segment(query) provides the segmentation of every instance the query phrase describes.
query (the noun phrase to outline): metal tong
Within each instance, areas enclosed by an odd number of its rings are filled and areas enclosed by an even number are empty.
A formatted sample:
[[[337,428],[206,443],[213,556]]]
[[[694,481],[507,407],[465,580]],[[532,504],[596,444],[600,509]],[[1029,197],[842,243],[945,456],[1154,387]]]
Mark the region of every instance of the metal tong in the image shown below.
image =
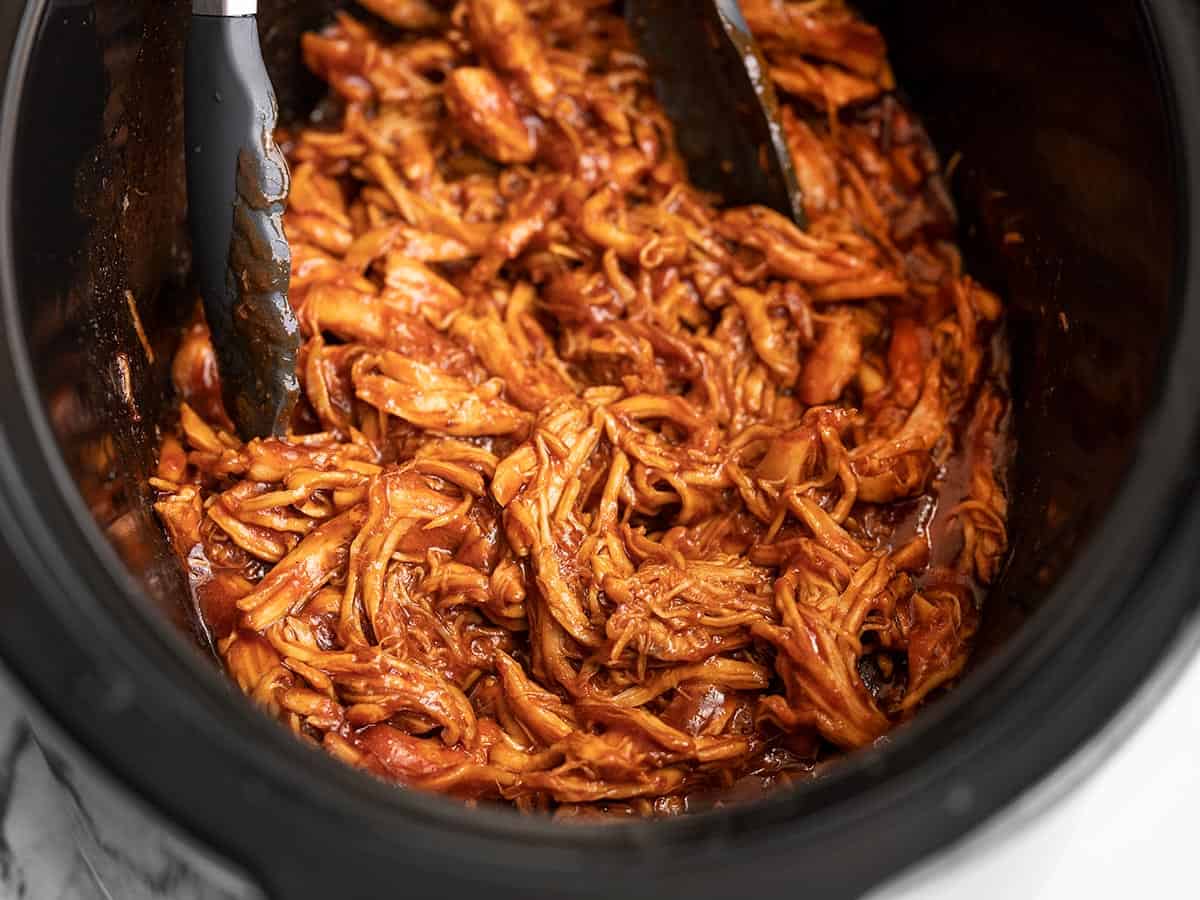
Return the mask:
[[[780,119],[779,104],[769,76],[766,60],[751,34],[737,0],[626,0],[626,19],[641,52],[649,63],[657,96],[674,125],[678,147],[688,163],[691,180],[734,205],[765,205],[794,220],[802,228],[807,226],[802,197]]]
[[[290,184],[286,161],[274,140],[277,112],[275,95],[263,59],[257,27],[257,0],[194,0],[185,70],[185,123],[189,214],[193,260],[217,357],[226,407],[243,438],[285,433],[299,393],[296,362],[300,344],[299,326],[288,300],[291,256],[281,223]]]

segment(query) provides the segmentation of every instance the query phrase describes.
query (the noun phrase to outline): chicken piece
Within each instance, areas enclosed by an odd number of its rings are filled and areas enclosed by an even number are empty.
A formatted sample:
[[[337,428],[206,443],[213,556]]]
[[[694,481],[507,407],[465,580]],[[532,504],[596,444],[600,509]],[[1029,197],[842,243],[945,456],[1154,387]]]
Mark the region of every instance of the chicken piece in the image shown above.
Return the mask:
[[[306,398],[324,428],[331,431],[348,433],[351,426],[354,396],[350,371],[355,357],[362,352],[360,347],[353,345],[337,345],[329,348],[318,333],[306,345],[302,355],[303,387]]]
[[[451,324],[451,334],[469,344],[492,375],[503,379],[506,393],[516,405],[529,412],[537,412],[555,399],[573,391],[556,369],[532,357],[531,348],[514,338],[511,330],[495,315],[473,316],[460,314]]]
[[[782,109],[783,127],[804,201],[805,208],[811,218],[815,218],[838,205],[841,179],[833,149],[824,141],[819,138],[810,124],[796,114],[789,105]]]
[[[958,565],[959,570],[970,572],[983,584],[990,584],[995,580],[1007,547],[1007,499],[996,475],[1003,447],[1003,419],[1006,414],[1006,403],[992,387],[982,392],[968,426],[966,440],[970,463],[969,498],[956,508],[955,513],[963,528],[963,546]]]
[[[892,325],[892,334],[887,357],[893,401],[903,408],[910,409],[915,405],[921,392],[928,354],[928,335],[911,318],[897,318]]]
[[[334,256],[342,256],[349,250],[354,241],[354,235],[348,226],[322,215],[306,214],[295,212],[288,212],[284,218],[284,226],[288,239],[316,247]]]
[[[792,488],[786,495],[789,508],[805,525],[812,534],[818,544],[840,557],[847,562],[859,566],[864,565],[869,557],[867,551],[852,537],[819,505],[796,488]]]
[[[172,546],[178,556],[191,562],[193,549],[201,543],[200,527],[204,517],[204,511],[200,493],[196,487],[190,485],[181,488],[178,492],[164,496],[155,502],[155,510],[163,523]]]
[[[472,249],[461,241],[452,237],[399,225],[394,248],[408,258],[424,262],[443,263],[464,261],[474,255]]]
[[[360,0],[363,7],[396,27],[411,30],[427,30],[442,26],[445,17],[436,7],[426,0]]]
[[[267,641],[254,634],[238,633],[223,646],[222,654],[229,673],[244,693],[254,698],[273,712],[279,710],[278,695],[291,686],[292,676],[281,664],[281,658]]]
[[[841,313],[830,316],[822,331],[815,347],[806,359],[798,386],[799,395],[802,401],[811,406],[835,402],[858,372],[862,355],[862,343],[859,327],[852,315]]]
[[[162,481],[178,484],[183,481],[187,474],[187,455],[181,442],[173,436],[169,435],[164,438],[159,451],[159,455],[154,476]]]
[[[384,306],[374,293],[334,284],[323,283],[315,286],[307,293],[298,310],[300,321],[306,332],[315,336],[327,331],[344,339],[358,342],[385,345],[389,343],[391,329]]]
[[[629,229],[621,196],[614,185],[605,185],[589,197],[582,207],[579,218],[579,226],[588,239],[601,247],[613,249],[620,258],[627,260],[637,259],[647,242],[647,238]]]
[[[265,635],[277,653],[293,666],[319,672],[346,708],[347,720],[358,725],[388,720],[404,721],[409,727],[424,733],[440,728],[439,737],[447,745],[477,746],[478,722],[470,702],[459,688],[426,662],[415,659],[403,659],[377,646],[359,647],[352,651],[324,649],[332,640],[320,621],[315,626],[303,617],[289,616],[267,629]]]
[[[337,181],[322,174],[312,162],[304,162],[291,172],[291,183],[287,211],[290,216],[298,215],[324,219],[333,225],[346,229],[352,228],[352,222],[347,214],[345,198]]]
[[[372,725],[357,736],[355,744],[380,766],[387,776],[430,789],[442,790],[472,798],[496,797],[501,788],[516,784],[516,776],[499,768],[480,764],[469,754],[458,748],[445,747],[434,739],[414,737],[388,725]]]
[[[506,222],[497,229],[471,274],[472,283],[483,285],[494,278],[505,262],[516,258],[541,234],[545,231],[558,209],[561,197],[567,185],[566,178],[559,177],[537,181],[510,208]]]
[[[663,750],[684,756],[695,754],[695,743],[691,736],[679,731],[646,711],[617,706],[606,701],[588,698],[577,702],[576,709],[585,722],[599,723],[609,730],[605,733],[626,732],[656,745]]]
[[[627,648],[637,655],[672,662],[695,662],[740,648],[749,642],[748,625],[771,618],[770,600],[762,594],[767,578],[766,573],[742,561],[732,560],[693,561],[684,568],[653,562],[644,563],[630,578],[605,577],[602,587],[616,605],[606,624],[609,660],[617,660]]]
[[[733,288],[733,296],[745,319],[755,349],[761,359],[784,384],[793,384],[800,373],[797,340],[785,322],[773,317],[770,301],[766,295],[748,288]]]
[[[784,93],[795,95],[816,106],[836,111],[843,107],[875,99],[884,89],[874,80],[852,74],[836,66],[813,64],[798,58],[790,58],[771,68],[771,78]]]
[[[443,292],[435,282],[423,281],[419,273],[412,277],[415,292],[407,293],[395,288],[387,288],[380,294],[334,284],[321,284],[313,287],[299,306],[299,317],[303,329],[315,338],[325,332],[354,343],[384,348],[421,360],[438,360],[446,371],[464,373],[472,368],[471,358],[424,319],[425,314],[434,319],[448,313],[459,299],[457,291],[450,286]]]
[[[506,435],[525,431],[531,423],[530,417],[501,399],[504,383],[496,379],[477,385],[389,351],[363,356],[355,362],[353,376],[356,394],[359,398],[386,413],[404,419],[419,427],[457,436]]]
[[[238,546],[257,559],[274,563],[282,559],[297,542],[294,536],[239,519],[219,500],[208,509],[208,517]]]
[[[770,681],[770,672],[760,665],[730,658],[715,656],[695,664],[671,667],[654,674],[645,683],[627,688],[612,699],[615,704],[629,707],[642,706],[668,691],[675,690],[681,685],[693,681],[734,690],[756,691],[766,688]]]
[[[384,281],[386,287],[382,299],[389,309],[408,315],[420,316],[433,323],[443,322],[448,315],[462,306],[464,299],[458,289],[435,273],[422,262],[408,258],[405,254],[394,251],[387,256]]]
[[[946,434],[948,412],[943,389],[940,362],[935,358],[927,368],[920,398],[901,428],[892,436],[879,438],[860,445],[851,452],[851,465],[858,479],[860,498],[870,502],[885,503],[918,493],[927,482],[934,463],[932,454]]]
[[[534,134],[521,118],[521,114],[504,85],[489,69],[464,67],[454,70],[447,82],[445,96],[447,106],[459,130],[483,154],[502,163],[529,163],[537,155],[537,144]]]
[[[540,688],[528,679],[520,665],[507,655],[499,652],[495,659],[506,698],[516,716],[532,737],[546,745],[551,745],[565,738],[576,729],[572,713],[557,696]]]
[[[684,780],[683,769],[670,767],[646,771],[645,766],[640,766],[642,777],[636,780],[620,781],[550,771],[529,773],[522,776],[520,782],[521,788],[549,791],[558,802],[577,803],[627,799],[637,797],[653,797],[665,795],[676,789]]]
[[[383,190],[388,199],[407,224],[421,231],[430,232],[453,240],[470,249],[473,255],[481,252],[490,237],[492,227],[486,223],[464,221],[443,198],[424,192],[418,193],[405,185],[387,157],[377,153],[372,153],[365,156],[362,162],[363,171]]]
[[[310,287],[316,284],[341,280],[347,274],[350,267],[344,260],[337,258],[321,249],[298,241],[291,241],[292,263],[289,290],[289,300],[295,304],[303,298]]]
[[[460,262],[473,256],[471,249],[455,239],[434,233],[420,231],[393,220],[359,235],[343,257],[345,268],[361,273],[377,260],[387,256],[394,248],[406,259],[422,262]]]
[[[960,587],[935,587],[913,596],[905,612],[908,670],[908,681],[901,709],[913,709],[933,691],[958,677],[966,664],[971,640],[977,628],[978,617],[975,612],[972,598],[965,596]]]
[[[451,513],[465,514],[467,510],[462,497],[437,489],[437,483],[420,473],[419,464],[409,463],[404,466],[385,469],[373,480],[368,493],[367,512],[348,555],[344,595],[339,618],[339,633],[344,644],[365,646],[369,644],[362,616],[377,635],[383,630],[380,626],[380,610],[384,595],[384,583],[388,562],[409,532],[427,527],[432,523],[444,523]]]
[[[197,322],[188,329],[173,359],[171,372],[173,385],[181,400],[193,408],[203,420],[231,433],[235,430],[225,410],[215,352],[207,326]]]
[[[406,104],[382,104],[374,112],[374,116],[369,118],[361,106],[355,104],[347,108],[345,122],[346,130],[361,138],[371,150],[395,161],[403,178],[415,186],[426,186],[437,172],[437,158],[433,143],[435,136],[428,123],[421,118],[412,116]]]
[[[440,739],[447,746],[461,744],[471,748],[477,741],[477,720],[470,702],[463,692],[428,666],[413,660],[401,660],[381,651],[372,655],[369,661],[343,666],[344,670],[331,673],[340,697],[348,703],[376,706],[386,711],[389,716],[406,711],[422,714],[436,727],[441,726]]]
[[[378,46],[372,41],[359,40],[341,28],[333,28],[323,34],[307,33],[301,39],[302,56],[306,66],[315,74],[327,82],[344,99],[351,102],[362,102],[372,99],[374,91],[370,82],[364,77],[368,60]]]
[[[539,417],[532,439],[498,467],[492,494],[505,509],[504,522],[509,543],[518,554],[531,556],[536,586],[541,600],[555,621],[574,639],[584,646],[595,647],[602,643],[599,633],[592,625],[579,599],[585,575],[571,553],[582,537],[582,527],[570,512],[570,501],[579,495],[581,470],[600,444],[600,429],[592,423],[589,409],[576,401],[558,401]],[[510,477],[503,471],[510,465],[519,465],[528,475],[501,492],[496,488]]]
[[[272,569],[252,593],[238,601],[238,607],[244,614],[244,625],[251,630],[261,630],[279,620],[292,609],[299,607],[339,573],[346,564],[351,541],[366,519],[366,509],[361,506],[356,506],[313,531]]]
[[[891,80],[883,37],[877,29],[857,18],[841,4],[811,4],[787,2],[783,0],[743,0],[743,13],[753,33],[764,45],[771,60],[776,46],[834,62],[864,76],[879,79],[882,86],[891,88]]]
[[[890,503],[901,498],[918,494],[927,484],[932,473],[933,461],[928,449],[917,443],[893,442],[891,446],[882,448],[876,455],[856,450],[852,465],[858,481],[858,497],[866,502],[879,503]]]
[[[298,535],[308,534],[341,505],[347,506],[355,504],[323,503],[322,492],[333,491],[342,499],[353,496],[355,503],[364,498],[368,475],[353,471],[323,471],[315,469],[297,468],[286,474],[281,490],[272,490],[271,486],[244,480],[221,494],[214,506],[219,504],[240,520],[275,532]]]
[[[546,59],[544,48],[518,0],[467,0],[468,24],[472,45],[497,68],[514,77],[540,108],[547,109],[557,94],[555,78]]]
[[[883,559],[877,558],[859,568],[840,597],[796,569],[776,582],[775,599],[783,626],[764,623],[753,625],[755,635],[778,646],[781,652],[775,665],[787,689],[787,700],[774,695],[765,699],[762,711],[785,730],[814,727],[828,740],[848,750],[871,742],[888,728],[888,720],[878,709],[858,674],[858,630],[871,601],[886,590],[894,571]],[[832,615],[820,608],[826,604]]]
[[[725,212],[720,221],[722,233],[729,239],[762,253],[770,270],[779,277],[796,280],[812,286],[810,294],[814,300],[827,302],[899,295],[905,291],[905,282],[899,274],[882,267],[876,260],[849,252],[831,240],[803,232],[792,222],[774,211],[761,207],[749,207]]]
[[[282,482],[295,467],[322,471],[339,470],[370,474],[378,472],[377,455],[373,448],[362,443],[339,443],[332,435],[309,435],[306,439],[256,439],[237,449],[226,447],[219,453],[214,451],[193,451],[188,459],[208,475],[219,477],[238,475],[259,483]]]
[[[845,408],[828,407],[808,410],[804,415],[799,427],[772,437],[755,470],[755,477],[772,484],[789,487],[812,481],[822,484],[833,479],[821,477],[823,472],[836,473],[844,449],[843,441],[854,420],[853,412]],[[834,459],[827,459],[829,449],[834,449]]]

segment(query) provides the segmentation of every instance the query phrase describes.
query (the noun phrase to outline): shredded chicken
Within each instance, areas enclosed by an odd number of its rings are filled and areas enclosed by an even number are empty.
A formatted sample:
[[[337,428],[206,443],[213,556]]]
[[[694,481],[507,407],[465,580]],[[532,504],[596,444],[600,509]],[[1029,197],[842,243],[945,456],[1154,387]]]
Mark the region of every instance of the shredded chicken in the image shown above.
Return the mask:
[[[238,441],[220,400],[212,348],[203,322],[188,330],[173,365],[180,424],[162,443],[157,510],[190,577],[200,615],[235,683],[294,730],[346,762],[408,785],[566,815],[683,813],[745,790],[808,776],[825,755],[869,745],[960,675],[1006,549],[1007,408],[1000,300],[963,273],[938,161],[920,125],[896,97],[881,35],[836,1],[744,0],[742,7],[768,55],[807,204],[808,230],[764,208],[726,208],[692,186],[617,9],[603,0],[364,0],[363,6],[399,30],[388,37],[345,13],[303,41],[304,61],[332,90],[320,122],[280,134],[295,175],[286,226],[293,247],[292,300],[306,337],[299,368],[305,395],[286,439]]]

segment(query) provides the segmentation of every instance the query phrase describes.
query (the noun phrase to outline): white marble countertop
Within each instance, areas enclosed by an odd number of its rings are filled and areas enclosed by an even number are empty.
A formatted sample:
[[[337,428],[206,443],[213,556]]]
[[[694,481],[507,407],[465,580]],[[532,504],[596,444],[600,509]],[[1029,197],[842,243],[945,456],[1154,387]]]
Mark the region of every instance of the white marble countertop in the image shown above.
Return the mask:
[[[1094,900],[1196,896],[1195,813],[1200,796],[1200,771],[1194,751],[1200,743],[1200,657],[1194,655],[1145,719],[1130,723],[1132,731],[1109,756],[1099,758],[1075,790],[1030,819],[1001,827],[999,836],[979,835],[979,847],[966,847],[945,864],[934,863],[897,886],[874,893],[869,900],[998,900],[1002,898],[1060,898],[1085,897]]]
[[[1200,797],[1200,766],[1195,765],[1193,749],[1200,741],[1200,659],[1193,659],[1164,699],[1111,756],[1102,760],[1081,786],[1044,813],[983,844],[986,850],[958,853],[924,868],[918,875],[872,893],[871,900],[935,900],[1087,897],[1091,900],[1123,900],[1131,896],[1189,896],[1194,879],[1194,810]],[[210,896],[171,860],[134,862],[116,858],[82,830],[62,796],[12,693],[0,682],[0,900],[196,900]]]
[[[111,846],[77,807],[50,768],[11,688],[0,678],[0,900],[234,900],[229,893],[209,881],[171,850],[159,832],[140,817],[117,821],[125,835],[133,841]]]
[[[78,846],[71,810],[65,803],[13,694],[0,681],[0,806],[4,813],[0,842],[0,899],[28,898],[32,900],[80,900],[106,897]]]

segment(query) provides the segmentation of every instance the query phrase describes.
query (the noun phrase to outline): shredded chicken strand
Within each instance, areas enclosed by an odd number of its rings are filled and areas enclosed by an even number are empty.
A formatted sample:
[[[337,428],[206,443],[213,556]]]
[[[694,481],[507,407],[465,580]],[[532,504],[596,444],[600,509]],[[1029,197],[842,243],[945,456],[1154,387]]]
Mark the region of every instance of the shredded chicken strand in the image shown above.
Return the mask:
[[[881,35],[836,0],[743,0],[744,13],[768,55],[807,207],[808,230],[764,208],[730,208],[693,187],[616,7],[603,0],[363,0],[363,7],[401,31],[389,38],[346,13],[303,40],[303,60],[331,89],[320,119],[280,134],[295,176],[285,225],[293,250],[291,298],[306,338],[299,366],[304,395],[287,438],[239,442],[221,405],[212,345],[202,321],[189,328],[173,362],[180,425],[162,441],[157,510],[189,576],[200,614],[231,677],[254,701],[339,759],[407,785],[568,815],[672,815],[810,774],[825,755],[871,744],[961,674],[980,620],[983,591],[998,575],[1006,550],[1007,399],[999,299],[963,272],[937,158],[919,123],[897,98]]]

